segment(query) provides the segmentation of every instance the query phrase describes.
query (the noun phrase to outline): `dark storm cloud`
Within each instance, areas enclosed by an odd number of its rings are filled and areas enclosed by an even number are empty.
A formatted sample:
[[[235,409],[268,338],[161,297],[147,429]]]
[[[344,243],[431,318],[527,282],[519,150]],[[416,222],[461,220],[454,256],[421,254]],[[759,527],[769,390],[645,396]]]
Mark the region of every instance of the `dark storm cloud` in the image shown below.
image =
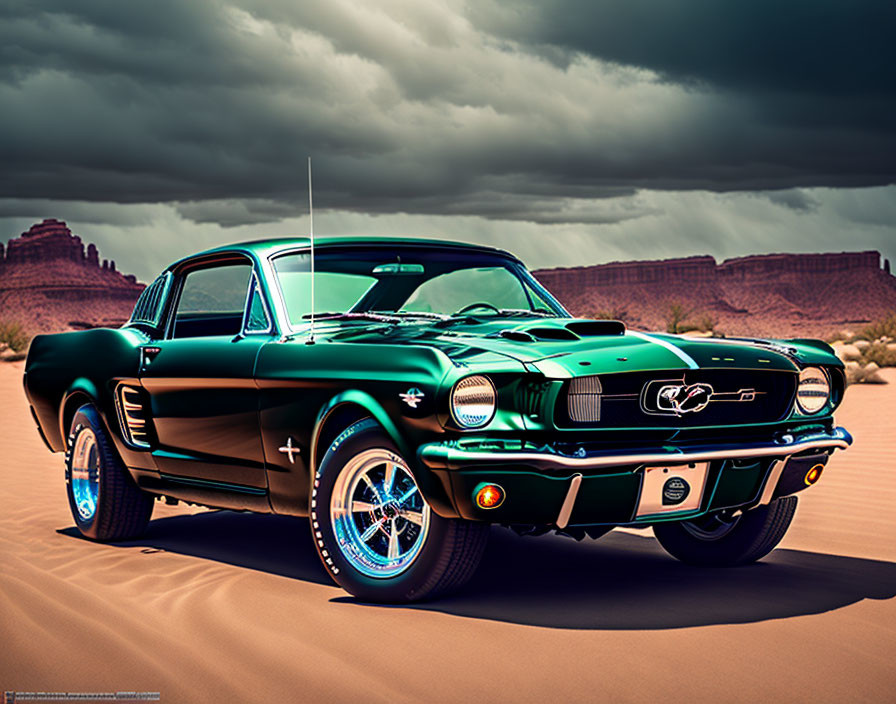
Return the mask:
[[[716,0],[679,0],[675,3],[652,0],[483,0],[470,6],[471,17],[482,27],[514,40],[583,52],[611,61],[650,68],[675,81],[707,81],[720,86],[749,90],[774,90],[859,96],[877,95],[891,100],[896,82],[896,44],[892,41],[896,19],[896,6],[887,0],[752,0],[748,2],[720,2]]]
[[[0,198],[173,204],[184,218],[233,226],[274,221],[305,211],[305,156],[315,157],[315,203],[323,208],[373,213],[405,212],[563,223],[621,223],[656,211],[628,198],[639,189],[767,190],[807,186],[856,186],[891,183],[896,166],[893,115],[893,50],[882,42],[893,12],[883,5],[761,2],[735,7],[733,3],[577,2],[476,6],[468,15],[461,4],[397,0],[382,3],[215,0],[134,2],[44,0],[6,3],[0,8]]]

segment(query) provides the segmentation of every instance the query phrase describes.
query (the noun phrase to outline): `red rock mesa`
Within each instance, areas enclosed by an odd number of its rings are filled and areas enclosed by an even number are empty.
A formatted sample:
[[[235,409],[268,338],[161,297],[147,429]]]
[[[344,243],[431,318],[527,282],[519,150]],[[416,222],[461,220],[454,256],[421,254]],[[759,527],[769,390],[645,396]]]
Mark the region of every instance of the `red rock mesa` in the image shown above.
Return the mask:
[[[128,319],[134,303],[144,287],[133,275],[123,275],[116,270],[115,261],[100,260],[96,245],[90,244],[85,248],[80,237],[74,236],[64,222],[52,218],[34,225],[19,237],[11,240],[5,248],[0,243],[0,320],[20,322],[30,333],[57,331],[101,325],[120,325]]]
[[[888,262],[881,263],[881,255],[875,251],[820,254],[779,254],[757,255],[725,260],[719,265],[712,256],[650,261],[616,262],[594,266],[541,270],[534,273],[576,315],[622,317],[630,326],[664,330],[671,305],[680,304],[690,323],[715,322],[716,329],[727,334],[779,336],[828,336],[845,327],[860,330],[863,324],[896,311],[896,277],[891,275]]]

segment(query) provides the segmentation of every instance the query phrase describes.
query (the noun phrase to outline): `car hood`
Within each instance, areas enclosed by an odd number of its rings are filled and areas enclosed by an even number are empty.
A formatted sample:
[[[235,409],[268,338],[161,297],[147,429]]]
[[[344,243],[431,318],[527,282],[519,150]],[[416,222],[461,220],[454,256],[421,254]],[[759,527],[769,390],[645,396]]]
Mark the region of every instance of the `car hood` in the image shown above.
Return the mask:
[[[626,330],[619,322],[576,319],[469,319],[447,323],[411,321],[395,324],[352,321],[321,332],[323,337],[334,341],[370,344],[423,345],[438,349],[456,364],[465,365],[502,358],[513,360],[554,379],[586,374],[638,371],[709,368],[797,370],[799,364],[840,364],[828,346],[816,341],[774,341],[735,339],[697,338]]]

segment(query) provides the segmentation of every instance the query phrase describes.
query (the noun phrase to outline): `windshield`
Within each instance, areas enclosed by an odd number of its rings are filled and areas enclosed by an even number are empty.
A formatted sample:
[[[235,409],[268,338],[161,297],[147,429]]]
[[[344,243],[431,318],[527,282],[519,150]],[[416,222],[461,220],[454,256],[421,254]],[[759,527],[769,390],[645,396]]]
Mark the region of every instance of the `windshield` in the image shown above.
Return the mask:
[[[470,250],[429,247],[392,247],[353,249],[336,247],[317,250],[315,257],[315,316],[380,314],[390,316],[424,316],[499,315],[564,316],[568,315],[519,262],[501,255]],[[305,251],[280,255],[272,260],[291,326],[306,322],[311,312],[310,254]]]

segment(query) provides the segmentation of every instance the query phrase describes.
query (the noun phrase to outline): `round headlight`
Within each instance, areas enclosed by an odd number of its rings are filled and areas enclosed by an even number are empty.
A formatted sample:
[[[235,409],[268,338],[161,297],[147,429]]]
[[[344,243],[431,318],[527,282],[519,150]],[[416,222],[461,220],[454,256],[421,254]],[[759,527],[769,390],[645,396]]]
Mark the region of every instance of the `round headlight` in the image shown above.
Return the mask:
[[[474,375],[463,379],[456,383],[451,393],[450,401],[452,416],[458,425],[465,428],[473,428],[483,426],[491,420],[494,414],[496,405],[496,392],[493,384],[487,377],[480,375]]]
[[[804,414],[811,415],[819,412],[825,407],[830,397],[830,383],[826,372],[818,367],[807,367],[800,372],[796,401],[799,411]]]

